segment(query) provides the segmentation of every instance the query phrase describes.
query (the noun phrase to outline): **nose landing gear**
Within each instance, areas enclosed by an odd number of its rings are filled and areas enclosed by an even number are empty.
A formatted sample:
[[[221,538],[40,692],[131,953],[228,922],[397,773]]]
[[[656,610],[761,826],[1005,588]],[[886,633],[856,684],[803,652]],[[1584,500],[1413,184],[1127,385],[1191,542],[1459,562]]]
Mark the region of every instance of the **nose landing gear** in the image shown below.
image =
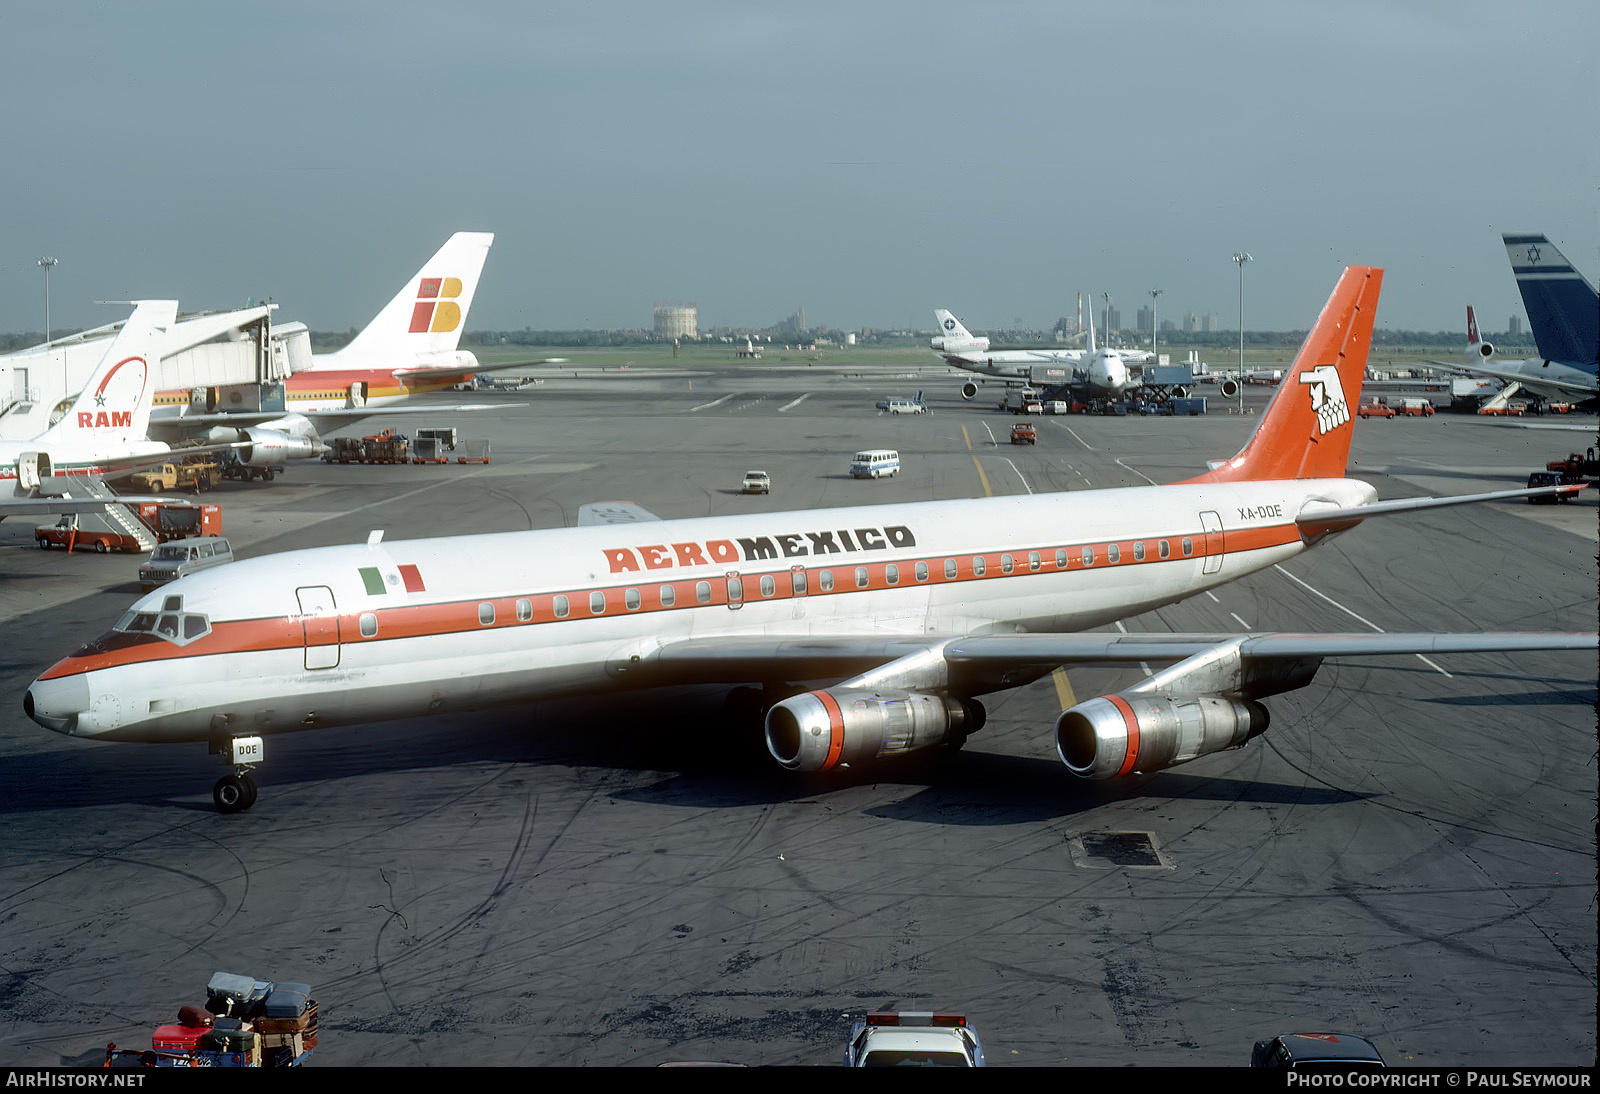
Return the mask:
[[[258,788],[248,772],[263,759],[263,742],[260,736],[215,738],[211,743],[211,753],[224,755],[224,763],[234,768],[232,772],[219,778],[213,787],[213,800],[220,813],[236,813],[250,809],[257,800]]]

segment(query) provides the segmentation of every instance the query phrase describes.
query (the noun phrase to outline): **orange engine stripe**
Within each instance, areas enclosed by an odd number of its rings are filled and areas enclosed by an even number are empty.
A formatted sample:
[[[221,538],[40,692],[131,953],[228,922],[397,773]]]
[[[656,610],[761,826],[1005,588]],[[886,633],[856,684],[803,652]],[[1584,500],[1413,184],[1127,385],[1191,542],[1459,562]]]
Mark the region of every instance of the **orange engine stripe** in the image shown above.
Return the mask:
[[[842,751],[844,742],[842,713],[834,696],[825,691],[815,691],[811,693],[820,700],[829,714],[830,722],[830,744],[827,758],[819,770],[830,770],[838,764]]]
[[[1122,713],[1127,731],[1128,746],[1124,761],[1116,776],[1121,778],[1133,771],[1137,760],[1139,748],[1139,729],[1137,719],[1134,715],[1129,704],[1121,696],[1113,694],[1105,697]]]

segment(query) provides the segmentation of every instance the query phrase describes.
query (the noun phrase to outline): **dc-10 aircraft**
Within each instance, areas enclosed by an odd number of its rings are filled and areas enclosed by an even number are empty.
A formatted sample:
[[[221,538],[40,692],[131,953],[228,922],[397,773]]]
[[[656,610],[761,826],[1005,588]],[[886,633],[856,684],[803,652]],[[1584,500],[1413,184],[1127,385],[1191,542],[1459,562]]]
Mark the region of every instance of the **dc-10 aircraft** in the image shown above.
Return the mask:
[[[972,335],[954,315],[945,309],[935,309],[936,322],[944,333],[933,338],[929,346],[950,365],[969,371],[1005,380],[1013,384],[1029,382],[1034,368],[1040,365],[1060,365],[1063,369],[1063,380],[1070,378],[1090,399],[1119,395],[1133,382],[1128,365],[1144,362],[1150,355],[1142,351],[1124,351],[1096,344],[1092,313],[1089,319],[1087,349],[1045,348],[990,351],[988,337]],[[964,399],[973,399],[978,393],[978,384],[968,380],[960,390]]]
[[[1158,770],[1247,742],[1268,727],[1262,698],[1307,685],[1325,656],[1596,648],[1596,634],[1116,634],[1078,632],[1183,599],[1293,557],[1371,516],[1531,493],[1524,491],[1379,502],[1372,486],[1344,475],[1383,271],[1354,266],[1345,271],[1286,379],[1242,451],[1199,476],[1171,485],[662,521],[629,502],[587,506],[578,527],[389,542],[375,531],[365,543],[280,553],[196,572],[139,599],[113,627],[42,673],[23,699],[27,715],[51,730],[100,741],[209,742],[234,766],[212,791],[220,810],[248,809],[258,794],[250,773],[270,733],[450,711],[472,711],[559,695],[698,681],[761,682],[766,689],[765,741],[774,760],[790,770],[818,771],[961,742],[985,720],[978,695],[1027,683],[1066,663],[1156,661],[1168,666],[1134,687],[1074,705],[1056,721],[1057,752],[1073,775],[1096,779]],[[795,695],[792,683],[838,681]]]
[[[478,374],[559,362],[559,358],[480,365],[473,353],[457,347],[493,237],[493,233],[459,232],[452,235],[361,332],[343,349],[313,357],[313,363],[284,380],[284,409],[205,412],[190,407],[188,391],[163,392],[149,431],[155,439],[203,438],[216,443],[240,441],[239,460],[247,466],[266,470],[288,459],[313,458],[328,448],[321,436],[376,414],[424,413],[433,415],[489,409],[489,404],[446,406],[395,406],[415,395],[445,390]]]

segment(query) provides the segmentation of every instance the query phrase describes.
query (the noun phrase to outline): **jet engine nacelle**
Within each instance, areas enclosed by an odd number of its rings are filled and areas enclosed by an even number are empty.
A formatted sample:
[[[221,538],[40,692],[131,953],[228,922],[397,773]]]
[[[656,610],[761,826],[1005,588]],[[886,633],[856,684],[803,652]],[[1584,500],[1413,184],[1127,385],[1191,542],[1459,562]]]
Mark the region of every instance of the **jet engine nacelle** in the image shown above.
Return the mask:
[[[1072,773],[1082,778],[1103,779],[1164,769],[1212,753],[1239,746],[1266,730],[1270,721],[1266,708],[1253,701],[1238,701],[1215,696],[1130,695],[1099,696],[1066,710],[1058,718],[1056,726],[1057,753]]]
[[[979,388],[975,382],[967,381],[961,386],[960,391],[962,398],[967,400],[971,400],[978,394]]]
[[[1495,348],[1492,343],[1485,341],[1481,341],[1476,344],[1476,351],[1478,356],[1481,360],[1486,361],[1493,357],[1495,353]]]
[[[251,428],[238,430],[238,440],[248,442],[246,446],[235,450],[240,463],[251,468],[276,467],[291,459],[302,459],[315,457],[322,448],[314,440],[278,431]]]
[[[765,734],[768,750],[780,765],[793,771],[812,772],[930,748],[947,742],[958,744],[984,724],[984,710],[978,703],[929,694],[842,688],[804,693],[777,703],[766,715]]]
[[[1225,379],[1220,383],[1219,388],[1220,394],[1225,398],[1233,398],[1237,396],[1240,390],[1239,383],[1236,379],[1230,377]]]

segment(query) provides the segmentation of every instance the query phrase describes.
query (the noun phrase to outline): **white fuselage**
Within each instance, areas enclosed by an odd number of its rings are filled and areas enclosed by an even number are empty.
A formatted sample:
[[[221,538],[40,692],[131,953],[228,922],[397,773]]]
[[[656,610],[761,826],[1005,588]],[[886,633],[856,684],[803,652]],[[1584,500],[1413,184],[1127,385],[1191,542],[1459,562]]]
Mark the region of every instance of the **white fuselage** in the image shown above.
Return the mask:
[[[1327,479],[1125,488],[1082,493],[945,501],[598,526],[317,548],[240,561],[185,577],[141,598],[115,630],[63,660],[34,683],[28,698],[35,720],[64,733],[121,740],[198,740],[216,733],[261,733],[494,706],[645,681],[655,650],[680,639],[882,636],[917,640],[989,632],[1082,630],[1170,603],[1292,557],[1309,546],[1293,521],[1304,509],[1370,504],[1376,492],[1356,479]],[[182,635],[184,645],[158,637],[152,630]]]

